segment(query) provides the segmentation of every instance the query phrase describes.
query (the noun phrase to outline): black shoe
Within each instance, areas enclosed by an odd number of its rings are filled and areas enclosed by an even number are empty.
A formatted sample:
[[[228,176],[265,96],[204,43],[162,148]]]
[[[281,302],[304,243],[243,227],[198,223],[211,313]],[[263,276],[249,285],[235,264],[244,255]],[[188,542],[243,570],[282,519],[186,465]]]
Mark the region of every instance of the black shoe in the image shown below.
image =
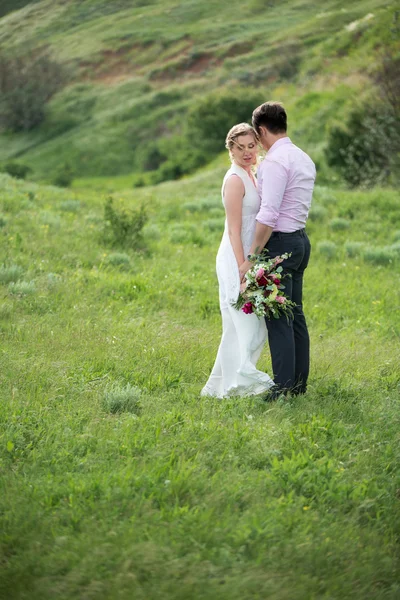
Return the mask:
[[[278,386],[275,385],[269,389],[266,395],[263,399],[264,402],[273,402],[281,398],[285,398],[285,392],[278,387]]]
[[[307,386],[301,385],[302,386],[297,386],[293,388],[292,387],[291,394],[293,396],[297,396],[305,394],[307,390]]]

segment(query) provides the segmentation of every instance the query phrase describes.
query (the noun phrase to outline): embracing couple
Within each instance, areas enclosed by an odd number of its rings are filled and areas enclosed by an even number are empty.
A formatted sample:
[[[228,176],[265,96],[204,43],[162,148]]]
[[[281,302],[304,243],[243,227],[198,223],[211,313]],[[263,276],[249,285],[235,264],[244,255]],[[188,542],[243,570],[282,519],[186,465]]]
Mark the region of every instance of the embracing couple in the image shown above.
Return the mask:
[[[245,123],[237,124],[227,133],[226,144],[232,163],[223,180],[222,199],[226,214],[225,229],[216,261],[223,332],[215,363],[208,381],[202,390],[201,395],[222,398],[233,395],[244,396],[263,394],[266,401],[276,399],[282,394],[298,395],[306,391],[309,368],[309,336],[302,306],[303,275],[309,261],[310,243],[305,230],[316,174],[315,165],[308,155],[292,143],[287,134],[287,116],[282,104],[275,102],[266,102],[254,110],[252,120],[253,127]],[[265,248],[271,258],[287,253],[291,256],[282,263],[286,296],[296,304],[292,318],[260,319],[255,315],[236,310],[233,305],[237,300],[244,275],[253,266],[247,257],[260,252]],[[268,336],[274,378],[256,368],[257,362]],[[252,172],[257,160],[259,142],[268,153],[258,167],[257,182]]]

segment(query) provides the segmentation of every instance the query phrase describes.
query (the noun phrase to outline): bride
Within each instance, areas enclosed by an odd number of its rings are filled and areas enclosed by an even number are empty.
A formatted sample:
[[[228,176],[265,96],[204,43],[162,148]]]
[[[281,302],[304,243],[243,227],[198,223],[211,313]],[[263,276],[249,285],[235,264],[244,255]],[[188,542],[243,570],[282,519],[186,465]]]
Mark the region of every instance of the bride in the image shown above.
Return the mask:
[[[226,214],[225,229],[216,259],[216,268],[219,285],[219,297],[223,329],[222,336],[215,363],[208,381],[202,390],[201,395],[222,398],[232,395],[246,396],[263,393],[274,385],[273,380],[265,373],[257,370],[256,365],[267,338],[265,319],[258,319],[255,314],[246,314],[233,308],[232,303],[237,300],[240,289],[239,266],[243,264],[252,244],[256,223],[256,217],[260,207],[260,200],[252,168],[257,160],[257,134],[251,126],[244,122],[231,128],[226,137],[226,144],[232,163],[224,178],[222,188],[222,200]]]

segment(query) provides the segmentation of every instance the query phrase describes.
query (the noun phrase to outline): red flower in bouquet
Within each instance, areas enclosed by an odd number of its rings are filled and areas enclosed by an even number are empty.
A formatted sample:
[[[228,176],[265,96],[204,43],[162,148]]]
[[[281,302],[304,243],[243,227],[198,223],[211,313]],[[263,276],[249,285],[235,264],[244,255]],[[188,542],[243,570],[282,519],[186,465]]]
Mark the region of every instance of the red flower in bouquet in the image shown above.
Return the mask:
[[[252,302],[247,302],[247,303],[243,305],[242,310],[244,313],[249,314],[253,313],[253,307],[251,303]]]

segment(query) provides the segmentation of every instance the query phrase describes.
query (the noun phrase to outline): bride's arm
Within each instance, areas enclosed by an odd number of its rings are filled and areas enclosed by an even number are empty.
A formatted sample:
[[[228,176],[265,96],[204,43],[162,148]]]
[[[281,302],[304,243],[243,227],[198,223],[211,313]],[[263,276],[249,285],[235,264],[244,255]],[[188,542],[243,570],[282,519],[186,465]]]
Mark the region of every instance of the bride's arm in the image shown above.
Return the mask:
[[[241,236],[242,220],[242,209],[243,199],[245,191],[243,181],[236,175],[231,175],[226,181],[224,189],[224,201],[226,213],[228,233],[238,266],[242,265],[244,261],[244,254]]]

